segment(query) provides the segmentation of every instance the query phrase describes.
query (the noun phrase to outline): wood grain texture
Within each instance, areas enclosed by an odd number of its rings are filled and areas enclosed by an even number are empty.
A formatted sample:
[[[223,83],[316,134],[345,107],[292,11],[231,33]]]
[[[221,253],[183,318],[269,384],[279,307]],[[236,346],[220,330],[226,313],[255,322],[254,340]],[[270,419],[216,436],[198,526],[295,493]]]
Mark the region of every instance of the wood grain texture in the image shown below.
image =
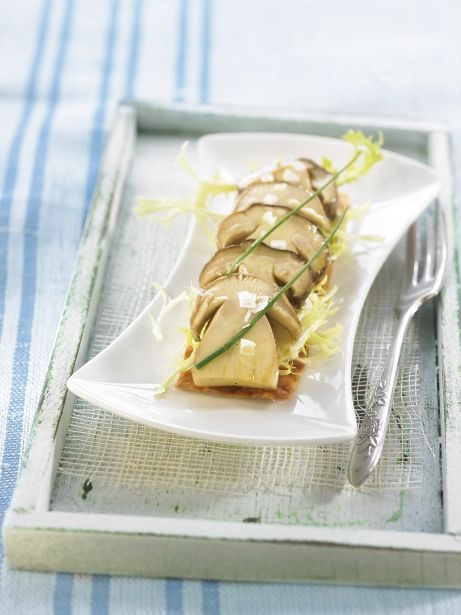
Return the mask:
[[[443,188],[439,198],[439,204],[445,213],[449,244],[449,254],[445,284],[438,305],[438,349],[439,389],[441,404],[441,415],[443,466],[443,490],[445,525],[445,531],[454,534],[461,534],[461,480],[459,470],[461,463],[461,332],[460,326],[461,320],[460,303],[461,291],[460,272],[458,264],[459,250],[459,239],[454,232],[455,226],[455,209],[453,201],[452,182],[450,170],[450,144],[447,134],[436,132],[431,137],[431,162],[438,171],[443,182]]]

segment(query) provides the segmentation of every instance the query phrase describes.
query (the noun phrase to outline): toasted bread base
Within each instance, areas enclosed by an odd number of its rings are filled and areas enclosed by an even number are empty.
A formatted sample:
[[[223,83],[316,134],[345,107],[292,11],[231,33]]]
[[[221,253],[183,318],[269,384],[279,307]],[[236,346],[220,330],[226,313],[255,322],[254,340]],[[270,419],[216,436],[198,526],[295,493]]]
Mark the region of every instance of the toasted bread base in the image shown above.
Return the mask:
[[[304,368],[304,364],[300,362],[295,362],[296,374],[279,376],[278,385],[276,389],[271,390],[265,389],[234,386],[212,387],[201,387],[194,384],[191,371],[184,372],[180,374],[175,385],[178,389],[195,392],[207,393],[237,398],[258,399],[262,399],[274,401],[286,400],[292,397],[297,388],[300,376]],[[184,355],[186,359],[192,353],[192,347],[187,347]]]

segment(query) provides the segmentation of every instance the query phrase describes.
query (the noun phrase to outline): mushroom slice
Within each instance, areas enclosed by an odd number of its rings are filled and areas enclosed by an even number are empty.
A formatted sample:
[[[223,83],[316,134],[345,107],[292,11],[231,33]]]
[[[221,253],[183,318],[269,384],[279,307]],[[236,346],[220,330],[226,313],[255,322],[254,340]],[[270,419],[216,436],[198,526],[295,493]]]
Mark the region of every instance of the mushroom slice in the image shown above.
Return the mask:
[[[217,243],[220,248],[225,248],[234,245],[242,240],[242,229],[251,230],[244,239],[258,239],[270,228],[277,218],[281,217],[287,213],[288,208],[254,204],[244,211],[232,213],[220,223],[217,234]],[[305,217],[294,213],[267,237],[264,244],[276,249],[281,249],[295,252],[305,261],[309,260],[322,244],[324,238],[318,227]],[[325,274],[329,259],[329,253],[326,247],[311,265],[313,282],[317,283]]]
[[[311,192],[302,187],[290,184],[286,182],[276,182],[268,183],[260,182],[250,185],[238,194],[235,206],[235,211],[242,211],[256,203],[272,206],[281,206],[293,209],[305,201],[311,196]],[[329,229],[330,224],[321,201],[316,197],[298,212],[318,225],[327,230]]]
[[[288,160],[264,168],[243,178],[239,183],[239,188],[242,190],[255,183],[285,182],[289,184],[300,186],[308,190],[312,189],[310,177],[307,171],[306,164],[300,160]]]
[[[273,389],[277,387],[279,375],[277,349],[275,339],[267,317],[263,316],[249,332],[233,347],[200,369],[192,367],[192,377],[195,385],[202,387],[233,386],[252,388]],[[205,358],[240,330],[245,324],[245,312],[239,306],[238,300],[234,298],[223,303],[216,313],[205,333],[201,342],[196,351],[195,363]]]
[[[206,287],[205,292],[197,298],[190,320],[192,333],[195,339],[199,340],[206,324],[212,319],[220,306],[228,301],[237,301],[238,312],[243,313],[245,318],[249,319],[252,315],[265,307],[272,296],[278,291],[278,287],[274,284],[249,275],[233,274],[234,275],[220,277],[211,285]],[[295,310],[289,302],[286,296],[282,296],[270,309],[266,314],[270,321],[277,322],[287,330],[294,339],[300,332],[300,324]]]
[[[300,162],[305,164],[312,183],[312,186],[315,191],[319,190],[332,176],[330,173],[310,159],[300,159]],[[337,215],[339,200],[336,184],[334,182],[323,190],[320,195],[322,203],[328,218],[332,219],[336,217]]]
[[[265,281],[282,286],[288,282],[300,269],[305,261],[297,254],[289,250],[277,249],[261,244],[251,253],[244,260],[239,267],[239,273],[253,275]],[[232,246],[219,250],[208,262],[203,268],[199,278],[200,287],[205,287],[224,275],[228,268],[253,242],[245,241],[238,245]],[[307,270],[295,283],[288,292],[287,296],[294,305],[300,305],[310,292],[312,285],[311,273]]]
[[[237,344],[199,370],[194,366],[192,370],[192,377],[196,386],[240,386],[254,388],[276,389],[278,381],[278,370],[277,347],[270,323],[282,327],[293,339],[300,334],[301,327],[295,311],[284,295],[268,310]],[[219,278],[207,288],[205,293],[198,297],[191,318],[191,328],[197,340],[203,332],[195,357],[195,364],[208,356],[240,331],[253,315],[264,308],[278,289],[276,285],[252,276],[245,276],[239,274]]]

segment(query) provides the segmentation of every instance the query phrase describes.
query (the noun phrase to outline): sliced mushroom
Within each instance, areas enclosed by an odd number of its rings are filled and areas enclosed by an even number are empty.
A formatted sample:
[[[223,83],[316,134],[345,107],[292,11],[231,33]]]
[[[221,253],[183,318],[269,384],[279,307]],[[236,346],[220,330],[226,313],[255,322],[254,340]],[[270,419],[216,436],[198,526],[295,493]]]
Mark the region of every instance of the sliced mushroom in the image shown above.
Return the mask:
[[[239,266],[239,273],[253,275],[263,280],[282,286],[288,282],[300,269],[304,263],[303,259],[297,254],[289,250],[277,249],[261,244],[251,253],[245,259]],[[200,287],[205,287],[224,275],[229,267],[253,242],[245,241],[240,244],[221,249],[213,256],[203,268],[199,278]],[[288,292],[287,296],[294,305],[299,305],[304,301],[311,289],[312,285],[311,273],[307,270],[295,283]]]
[[[192,333],[195,339],[199,340],[206,324],[211,320],[223,303],[230,300],[237,301],[239,311],[243,311],[245,317],[251,318],[252,314],[265,307],[270,299],[278,290],[275,284],[262,280],[254,276],[237,274],[220,277],[211,285],[206,287],[205,292],[197,298],[190,320]],[[269,320],[277,322],[287,329],[293,338],[297,337],[300,332],[300,325],[295,310],[289,302],[286,296],[282,296],[270,309],[267,313]]]
[[[234,213],[224,219],[219,226],[217,236],[217,243],[220,248],[225,248],[236,244],[246,239],[256,239],[261,237],[272,225],[276,219],[286,214],[288,209],[284,207],[269,206],[261,204],[255,204],[243,211]],[[295,252],[305,261],[309,260],[320,247],[324,240],[323,236],[318,227],[303,216],[294,214],[269,235],[264,244],[276,249],[281,249]],[[317,283],[324,275],[329,261],[329,254],[326,247],[312,264],[311,269],[313,276],[313,282]]]
[[[302,187],[290,184],[286,182],[276,182],[268,183],[261,182],[252,184],[238,194],[234,211],[242,211],[256,203],[272,206],[281,206],[293,209],[301,204],[311,196],[311,192]],[[298,212],[326,230],[330,228],[330,224],[321,201],[316,197]]]
[[[308,190],[312,189],[310,177],[307,171],[306,164],[300,160],[288,160],[265,168],[255,173],[248,175],[241,180],[238,187],[242,190],[255,183],[285,182],[289,184],[300,186]]]
[[[310,159],[300,159],[301,162],[305,164],[312,183],[312,186],[315,191],[319,190],[332,176],[330,173]],[[339,203],[338,191],[335,183],[334,182],[323,190],[320,195],[322,203],[328,218],[332,219],[336,217]]]
[[[275,339],[267,317],[263,316],[249,332],[233,347],[200,369],[192,367],[192,377],[195,385],[204,387],[235,386],[253,388],[276,389],[279,375],[277,349]],[[206,331],[201,342],[196,351],[195,363],[205,358],[224,343],[244,326],[245,311],[240,308],[236,298],[228,300],[221,305]]]
[[[301,328],[294,309],[283,295],[242,339],[233,347],[200,369],[193,367],[192,372],[194,383],[198,386],[239,386],[272,389],[276,388],[278,380],[278,369],[277,348],[270,321],[285,329],[293,339],[300,334]],[[191,318],[191,329],[195,338],[201,340],[196,352],[195,364],[204,359],[226,342],[244,326],[254,314],[263,309],[278,289],[275,285],[252,276],[243,276],[238,274],[220,278],[207,288],[205,293],[198,297]]]

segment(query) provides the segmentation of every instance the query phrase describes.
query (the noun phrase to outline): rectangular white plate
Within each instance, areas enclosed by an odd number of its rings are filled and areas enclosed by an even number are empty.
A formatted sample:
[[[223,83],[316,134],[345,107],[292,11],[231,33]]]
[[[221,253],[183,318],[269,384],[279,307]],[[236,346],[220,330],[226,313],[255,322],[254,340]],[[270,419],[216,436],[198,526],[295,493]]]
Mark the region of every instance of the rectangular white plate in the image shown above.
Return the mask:
[[[284,402],[236,399],[206,394],[190,393],[171,388],[163,399],[154,399],[153,391],[167,376],[183,352],[183,336],[177,330],[188,323],[187,302],[169,312],[163,323],[164,339],[156,342],[152,333],[152,319],[159,311],[161,299],[158,295],[125,331],[103,351],[82,367],[68,380],[68,387],[72,392],[98,406],[131,420],[174,433],[217,441],[256,445],[289,445],[339,442],[353,438],[357,430],[352,396],[351,369],[354,338],[362,307],[371,285],[385,260],[409,226],[437,195],[440,184],[433,170],[417,161],[386,151],[383,160],[363,179],[344,188],[354,204],[371,204],[367,214],[349,226],[351,236],[364,235],[383,236],[383,243],[371,244],[356,240],[351,243],[351,253],[335,264],[331,284],[337,287],[336,299],[339,309],[332,324],[339,322],[343,329],[340,353],[324,364],[305,369],[296,396]],[[261,168],[277,159],[307,157],[319,161],[324,157],[330,158],[339,169],[353,154],[352,146],[338,139],[278,133],[225,133],[202,137],[198,142],[197,153],[202,172],[209,177],[220,168],[237,181],[254,165]],[[167,286],[170,296],[176,296],[197,280],[201,268],[212,255],[214,248],[194,223]],[[231,197],[226,205],[231,212]],[[149,195],[156,199],[166,195]]]

